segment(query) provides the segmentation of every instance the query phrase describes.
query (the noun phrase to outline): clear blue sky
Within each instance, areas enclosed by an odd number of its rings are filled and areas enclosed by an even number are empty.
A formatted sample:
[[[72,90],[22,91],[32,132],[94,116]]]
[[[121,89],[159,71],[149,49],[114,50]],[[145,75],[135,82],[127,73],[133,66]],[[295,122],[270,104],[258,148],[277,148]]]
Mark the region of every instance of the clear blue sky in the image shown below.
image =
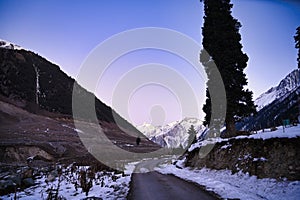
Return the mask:
[[[120,32],[135,28],[148,27],[162,27],[176,30],[189,36],[200,44],[202,40],[201,29],[203,22],[203,5],[197,0],[153,0],[149,1],[141,0],[92,0],[88,1],[80,0],[71,0],[67,1],[61,0],[48,1],[30,0],[0,0],[0,38],[14,43],[31,50],[45,57],[49,60],[57,64],[70,76],[75,77],[79,71],[81,63],[96,46],[111,36]],[[281,79],[294,69],[296,69],[296,51],[293,38],[296,27],[300,25],[300,1],[278,0],[233,0],[233,16],[241,22],[242,26],[240,32],[242,36],[243,51],[250,57],[246,71],[249,83],[249,87],[254,93],[254,97],[258,97],[261,93],[278,84]],[[177,120],[184,116],[179,112],[171,111],[176,105],[176,100],[172,99],[172,91],[163,92],[158,94],[152,91],[158,92],[161,88],[156,85],[144,87],[144,91],[132,97],[128,110],[132,123],[137,124],[150,120],[149,113],[156,104],[170,108],[165,108],[166,122]],[[123,76],[126,71],[138,65],[152,62],[168,64],[189,79],[193,88],[198,91],[197,77],[193,77],[192,73],[185,69],[182,62],[174,66],[174,59],[165,53],[163,55],[150,50],[134,56],[129,55],[127,59],[113,70],[111,75],[106,77],[108,81],[99,86],[99,92],[97,96],[106,103],[111,105],[112,99],[110,91],[114,80],[109,77]],[[198,93],[199,102],[204,102],[203,92]],[[156,98],[149,100],[151,96]],[[203,82],[198,85],[204,86]],[[144,101],[146,96],[148,101]],[[107,90],[102,92],[103,88]]]

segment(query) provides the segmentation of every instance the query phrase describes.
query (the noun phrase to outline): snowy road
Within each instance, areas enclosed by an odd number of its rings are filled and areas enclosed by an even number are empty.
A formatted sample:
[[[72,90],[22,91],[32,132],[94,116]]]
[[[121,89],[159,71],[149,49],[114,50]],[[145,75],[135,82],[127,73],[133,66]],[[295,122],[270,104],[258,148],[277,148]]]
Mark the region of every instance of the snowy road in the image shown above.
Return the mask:
[[[198,186],[192,183],[183,180],[171,175],[164,175],[157,172],[150,172],[146,173],[136,173],[132,175],[131,189],[127,199],[138,200],[142,199],[145,200],[153,199],[158,200],[181,199],[187,199],[191,200],[196,199],[208,200],[217,199],[217,198],[208,193]]]
[[[155,171],[154,170],[160,165],[172,162],[172,156],[164,156],[166,157],[147,159],[142,161],[135,166],[134,172],[131,178],[130,191],[128,195],[128,199],[137,200],[144,200],[153,199],[157,200],[182,199],[190,199],[188,200],[199,199],[207,200],[218,199],[208,192],[204,190],[198,185],[194,183],[189,182],[179,178],[172,175],[165,175]]]

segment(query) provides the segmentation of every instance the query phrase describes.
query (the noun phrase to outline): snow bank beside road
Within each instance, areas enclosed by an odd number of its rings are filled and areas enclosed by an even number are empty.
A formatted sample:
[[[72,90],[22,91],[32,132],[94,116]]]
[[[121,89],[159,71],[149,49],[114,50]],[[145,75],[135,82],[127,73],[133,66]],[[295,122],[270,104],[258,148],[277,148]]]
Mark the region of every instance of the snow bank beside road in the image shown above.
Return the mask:
[[[157,168],[157,172],[158,171],[164,174],[172,174],[183,179],[198,183],[199,184],[205,186],[208,191],[212,191],[219,195],[223,198],[235,198],[248,200],[251,199],[266,199],[287,200],[285,199],[294,200],[298,200],[300,196],[300,181],[293,181],[293,182],[284,180],[280,181],[273,179],[266,178],[258,180],[256,176],[250,176],[247,174],[241,172],[233,174],[228,170],[212,170],[205,168],[198,170],[192,170],[187,168],[181,169],[176,168],[174,165],[166,165],[162,168]]]

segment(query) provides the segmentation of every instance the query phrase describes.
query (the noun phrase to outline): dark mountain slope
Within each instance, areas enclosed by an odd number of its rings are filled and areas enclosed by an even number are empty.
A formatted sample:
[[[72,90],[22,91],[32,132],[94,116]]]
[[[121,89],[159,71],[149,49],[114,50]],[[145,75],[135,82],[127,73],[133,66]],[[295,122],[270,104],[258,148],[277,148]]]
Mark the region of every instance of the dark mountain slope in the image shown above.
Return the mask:
[[[66,75],[58,66],[51,63],[37,54],[24,50],[17,50],[0,48],[0,94],[13,100],[22,102],[22,107],[27,110],[36,113],[41,109],[57,114],[72,115],[72,94],[75,81],[74,79]],[[77,84],[77,90],[83,103],[87,98],[91,99],[95,99],[95,108],[98,120],[108,122],[115,122],[114,116],[116,117],[120,125],[124,128],[134,132],[140,135],[140,132],[138,131],[130,124],[123,119],[109,107],[103,103],[92,94]],[[86,104],[82,104],[82,110],[88,110],[83,107]],[[38,87],[37,84],[37,75],[38,77]]]
[[[33,106],[36,103],[37,81],[35,67],[38,71],[39,88],[38,99],[38,107],[53,112],[71,115],[72,113],[72,95],[73,87],[75,80],[63,73],[58,66],[51,63],[38,55],[28,51],[22,50],[0,49],[0,90],[0,94],[13,99],[25,100],[25,108],[32,112]],[[112,110],[97,99],[95,99],[96,103],[97,117],[102,121],[113,122]],[[83,98],[88,95],[94,95],[80,87]]]
[[[79,95],[81,109],[83,113],[80,122],[83,127],[89,127],[92,133],[97,131],[99,123],[105,135],[117,146],[128,151],[137,152],[146,152],[157,150],[159,146],[150,141],[129,123],[89,92],[77,84],[75,80],[65,74],[58,66],[51,63],[37,54],[29,51],[12,49],[0,48],[0,164],[14,162],[18,164],[26,162],[27,157],[35,156],[39,153],[38,157],[43,157],[54,162],[64,160],[86,162],[95,160],[83,145],[74,126],[72,111],[72,97],[74,84],[76,84],[76,91]],[[85,99],[95,99],[95,109],[98,121],[92,121],[88,118],[83,118],[90,115],[84,113],[89,109]],[[141,137],[142,141],[140,146],[135,147],[135,140],[137,136]]]

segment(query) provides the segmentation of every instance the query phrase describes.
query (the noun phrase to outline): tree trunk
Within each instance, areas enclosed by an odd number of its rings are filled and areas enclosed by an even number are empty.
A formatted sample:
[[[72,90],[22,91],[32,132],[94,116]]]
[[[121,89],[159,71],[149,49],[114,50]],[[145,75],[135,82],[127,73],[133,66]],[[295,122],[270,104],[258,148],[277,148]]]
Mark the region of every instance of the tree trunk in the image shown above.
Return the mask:
[[[235,137],[236,135],[236,131],[234,119],[226,119],[226,132],[225,137],[227,138],[231,137]]]

